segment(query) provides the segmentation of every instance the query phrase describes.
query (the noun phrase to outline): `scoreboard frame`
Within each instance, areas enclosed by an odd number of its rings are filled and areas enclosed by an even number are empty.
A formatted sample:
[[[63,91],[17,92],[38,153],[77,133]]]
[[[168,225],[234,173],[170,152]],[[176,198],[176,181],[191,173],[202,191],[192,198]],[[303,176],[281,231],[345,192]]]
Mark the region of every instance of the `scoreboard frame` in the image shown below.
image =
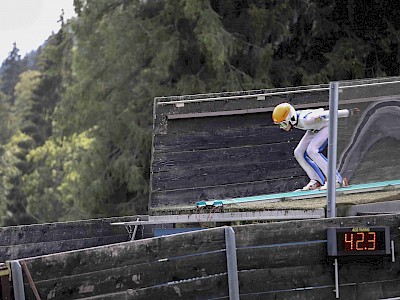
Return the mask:
[[[337,256],[382,255],[387,255],[391,253],[390,242],[390,228],[387,226],[374,226],[370,227],[333,227],[327,228],[327,244],[328,256],[332,256],[337,257]]]

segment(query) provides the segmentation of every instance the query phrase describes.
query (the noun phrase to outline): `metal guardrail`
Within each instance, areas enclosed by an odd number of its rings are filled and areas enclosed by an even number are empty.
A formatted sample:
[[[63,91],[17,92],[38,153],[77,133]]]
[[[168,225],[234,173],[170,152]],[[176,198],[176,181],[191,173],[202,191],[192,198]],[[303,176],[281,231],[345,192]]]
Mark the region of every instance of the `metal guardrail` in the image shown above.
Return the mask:
[[[176,105],[190,103],[203,102],[212,101],[227,100],[240,99],[253,98],[257,98],[257,100],[265,100],[266,97],[281,95],[294,94],[314,92],[323,91],[328,91],[330,88],[328,84],[326,87],[306,88],[300,88],[296,90],[291,90],[272,92],[263,93],[257,94],[237,95],[216,97],[206,97],[202,98],[181,100],[165,101],[161,101],[157,102],[157,105]],[[341,89],[358,88],[365,86],[385,85],[390,84],[398,84],[400,83],[399,79],[394,81],[375,82],[349,85],[339,85],[339,93]]]

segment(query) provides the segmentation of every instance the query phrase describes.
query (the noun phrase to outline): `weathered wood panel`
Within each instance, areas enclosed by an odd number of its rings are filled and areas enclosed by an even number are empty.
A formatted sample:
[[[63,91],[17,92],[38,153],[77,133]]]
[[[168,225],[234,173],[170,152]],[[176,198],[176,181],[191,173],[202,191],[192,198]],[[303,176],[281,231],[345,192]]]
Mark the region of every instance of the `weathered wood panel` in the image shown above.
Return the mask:
[[[108,218],[87,220],[71,222],[65,222],[41,224],[3,227],[0,228],[0,261],[10,260],[73,250],[121,242],[129,240],[129,235],[125,228],[109,225],[114,222],[129,221],[135,220],[136,217],[117,217],[113,218]]]
[[[201,200],[216,199],[226,199],[240,197],[246,197],[265,194],[270,194],[273,189],[276,193],[289,191],[293,189],[298,189],[303,187],[304,183],[307,179],[306,175],[303,176],[289,177],[284,180],[280,179],[266,180],[262,181],[248,182],[237,184],[230,184],[218,186],[195,187],[184,189],[180,189],[160,191],[155,191],[152,196],[154,201],[151,203],[155,206],[160,205],[176,205],[184,203],[193,203],[193,207],[195,207],[194,203]]]
[[[334,285],[334,273],[326,266],[315,265],[317,266],[302,266],[284,267],[277,269],[270,268],[262,270],[251,270],[239,272],[240,292],[241,295],[252,294],[257,294],[261,295],[267,291],[269,292],[274,291],[281,291],[311,287],[322,287],[332,285]]]
[[[121,233],[120,235],[108,236],[101,237],[87,238],[64,240],[56,240],[52,242],[40,242],[29,244],[24,244],[8,246],[0,246],[0,256],[4,261],[12,259],[17,259],[36,256],[55,253],[63,252],[73,250],[81,249],[103,245],[118,243],[127,241],[129,238],[128,234],[125,229],[125,233]]]
[[[307,183],[307,178],[301,168],[293,170],[292,163],[284,163],[277,169],[272,163],[270,168],[265,166],[274,161],[285,161],[293,158],[293,151],[304,132],[297,130],[288,133],[281,130],[271,122],[271,112],[276,105],[285,101],[290,102],[298,109],[321,107],[327,108],[329,100],[329,85],[318,85],[307,87],[298,87],[279,89],[206,94],[156,98],[154,104],[155,110],[154,114],[153,149],[151,181],[150,212],[152,207],[179,204],[194,204],[197,200],[219,199],[268,194],[297,189]],[[400,94],[400,84],[374,85],[379,82],[393,82],[400,78],[382,78],[341,82],[340,97],[340,108],[366,107],[369,101],[376,101],[384,97],[392,97]],[[357,122],[357,118],[346,118],[339,121],[338,155],[342,153],[352,137],[352,130]],[[258,183],[277,178],[281,179],[270,185],[263,185]],[[244,184],[253,186],[249,189],[243,189]],[[271,169],[276,172],[271,176]],[[360,84],[370,84],[365,87]]]
[[[109,233],[122,232],[121,229],[114,226],[110,226],[110,222],[118,222],[122,220],[131,220],[135,217],[121,217],[117,218],[110,218],[86,220],[73,222],[61,222],[41,224],[14,226],[4,227],[0,227],[0,246],[25,244],[43,242],[49,242],[59,240],[63,240],[83,238],[94,237],[100,237],[106,235],[111,235]]]
[[[27,259],[25,260],[42,298],[53,299],[166,299],[170,298],[195,299],[228,298],[229,293],[228,289],[224,228],[205,230],[145,240],[141,240]],[[326,228],[333,226],[354,226],[359,227],[379,225],[391,227],[391,238],[396,240],[400,232],[398,227],[400,215],[372,216],[296,221],[239,226],[234,227],[237,249],[239,286],[241,299],[334,299],[334,275],[333,258],[327,257],[326,244]],[[396,250],[395,262],[391,262],[391,256],[339,258],[339,273],[340,295],[342,299],[376,299],[400,295],[399,275],[400,271],[400,261]],[[33,295],[26,282],[27,299],[33,299]]]
[[[226,281],[226,275],[217,275],[207,282],[201,279],[190,282],[177,283],[173,285],[167,285],[123,292],[103,296],[84,298],[83,299],[91,300],[128,299],[165,299],[164,296],[167,295],[173,299],[177,298],[188,299],[211,299],[215,298],[222,299],[229,299],[228,293],[217,290],[211,290],[210,287],[219,283],[219,288],[227,288]],[[260,291],[252,290],[249,292],[240,292],[240,299],[244,299],[248,300],[255,299],[277,300],[302,299],[312,300],[329,299],[336,299],[335,294],[335,285],[331,283],[319,286],[302,286],[302,287],[268,291]],[[384,280],[377,282],[372,282],[368,281],[364,282],[343,284],[339,286],[340,299],[353,300],[361,300],[393,298],[398,297],[398,287],[400,284],[400,279],[394,279],[390,280]],[[263,273],[265,274],[257,274],[259,279],[262,276],[267,277],[274,274]],[[331,274],[325,273],[321,275],[328,281]],[[298,275],[308,278],[311,274],[306,272]],[[282,282],[285,278],[276,278],[277,282]],[[241,285],[239,289],[243,290],[244,285]],[[252,281],[247,284],[252,285]],[[192,293],[191,289],[197,293]],[[290,273],[291,269],[286,271]]]
[[[202,231],[204,230],[155,238],[122,243],[94,248],[62,253],[25,260],[29,268],[38,272],[31,275],[40,281],[49,278],[56,278],[62,275],[67,276],[75,275],[87,272],[94,272],[106,269],[110,269],[127,265],[145,263],[152,261],[162,260],[179,256],[222,250],[225,244],[223,231],[222,227],[210,230]]]
[[[281,143],[291,141],[299,141],[304,133],[300,131],[294,131],[293,134],[286,134],[278,130],[277,126],[272,126],[256,128],[243,128],[227,129],[220,124],[220,130],[212,132],[213,131],[203,131],[178,134],[172,134],[168,136],[164,135],[158,135],[154,137],[154,146],[157,151],[162,152],[178,152],[199,150],[216,149],[235,147],[253,146],[257,145]],[[268,115],[264,117],[271,117]],[[186,128],[183,124],[182,127]]]
[[[218,94],[192,95],[181,97],[157,98],[155,102],[155,112],[152,167],[152,188],[150,206],[192,203],[198,200],[219,199],[283,191],[287,188],[299,188],[306,183],[305,172],[298,167],[293,170],[293,152],[294,146],[302,136],[296,131],[286,135],[271,122],[271,113],[274,106],[284,101],[290,101],[295,104],[304,103],[304,98],[311,107],[326,105],[327,94],[328,90],[326,86],[320,86],[226,93],[222,93],[217,96],[236,96],[251,95],[244,99],[215,100],[211,99],[196,101],[201,99],[214,97]],[[309,89],[301,94],[277,95],[272,97],[259,95],[276,91],[280,92],[290,90],[296,91],[300,89]],[[282,161],[286,167],[276,169],[265,164],[271,161]],[[187,101],[182,105],[175,105],[173,101]],[[321,104],[321,99],[325,99],[325,103]],[[279,174],[283,168],[285,173]],[[283,177],[288,179],[284,183]],[[244,187],[245,183],[251,187]],[[282,180],[271,181],[277,178]]]
[[[266,111],[272,112],[273,108],[278,104],[284,102],[290,102],[297,105],[309,104],[310,107],[315,107],[316,102],[318,106],[325,105],[328,103],[328,90],[321,92],[317,91],[308,93],[281,95],[270,96],[263,100],[259,100],[255,97],[244,99],[233,99],[225,100],[186,102],[183,107],[168,103],[164,104],[156,99],[155,107],[156,113],[154,127],[154,134],[168,133],[168,116],[187,115],[191,114],[201,116],[206,113],[210,113],[215,116],[217,111],[220,115],[243,113],[241,114],[247,114],[251,108],[251,112]]]
[[[239,162],[235,165],[227,165],[213,166],[208,164],[194,169],[186,168],[178,168],[174,165],[169,171],[160,172],[158,178],[154,180],[153,185],[154,191],[170,189],[168,190],[176,189],[206,187],[216,185],[222,185],[238,183],[262,181],[266,180],[281,179],[283,175],[288,178],[291,177],[298,177],[304,175],[304,172],[293,157],[283,161],[261,162],[249,162],[245,163]],[[286,167],[282,171],[282,164]]]
[[[63,277],[61,282],[59,276],[53,279],[38,281],[36,280],[35,284],[40,293],[49,299],[49,295],[55,295],[56,299],[66,299],[66,300],[90,296],[113,293],[130,289],[139,289],[149,287],[162,285],[168,282],[173,282],[192,278],[201,277],[226,272],[226,266],[225,251],[218,251],[210,253],[197,253],[194,255],[176,258],[172,257],[163,259],[160,261],[156,260],[143,263],[139,263],[131,265],[127,263],[115,265],[113,268],[105,269],[93,272],[85,268],[84,273]]]
[[[339,288],[340,299],[353,300],[370,300],[395,298],[399,295],[398,286],[400,283],[400,279],[383,282],[376,282],[354,283],[346,285],[341,285]],[[335,294],[335,285],[327,285],[329,286],[311,287],[304,287],[296,289],[266,292],[243,294],[240,295],[240,299],[251,300],[255,299],[276,300],[297,300],[301,299],[310,300],[322,300],[320,299],[332,300],[336,299]]]
[[[301,267],[299,266],[308,267],[323,264],[329,264],[325,263],[327,254],[326,251],[327,246],[325,241],[313,242],[301,244],[292,243],[280,244],[275,244],[268,247],[256,247],[240,248],[237,250],[238,264],[238,270],[244,271],[248,270],[265,269],[273,269],[284,268],[288,266],[295,267]],[[297,256],[294,255],[296,252]]]
[[[167,171],[172,167],[183,168],[187,168],[188,166],[199,167],[203,165],[208,166],[214,165],[218,166],[230,163],[231,164],[258,162],[279,161],[289,159],[293,159],[293,151],[297,144],[296,142],[284,142],[286,143],[267,145],[256,145],[250,148],[248,147],[241,147],[218,149],[209,149],[201,151],[190,151],[177,153],[162,153],[154,154],[154,162],[153,160],[154,171]]]
[[[239,249],[243,247],[263,245],[271,245],[289,243],[326,240],[326,227],[349,227],[372,226],[391,226],[391,233],[395,236],[400,233],[399,228],[394,225],[400,223],[400,215],[399,214],[387,215],[365,216],[353,218],[344,217],[342,218],[336,218],[309,220],[277,222],[268,224],[268,231],[265,224],[258,224],[234,227],[237,240],[236,244]]]
[[[269,112],[263,112],[247,114],[240,112],[240,114],[204,117],[178,118],[181,115],[175,115],[175,119],[168,119],[168,136],[180,135],[190,137],[189,133],[194,134],[204,132],[217,134],[225,131],[240,134],[242,130],[247,130],[250,134],[252,129],[253,130],[273,129],[273,123],[271,118],[269,118]],[[155,134],[155,136],[161,137],[165,136],[165,134]]]
[[[156,300],[173,299],[229,299],[227,274],[218,274],[213,276],[196,279],[184,282],[179,282],[173,285],[169,284],[147,288],[146,289],[132,290],[127,291],[127,299],[144,300],[152,299]]]

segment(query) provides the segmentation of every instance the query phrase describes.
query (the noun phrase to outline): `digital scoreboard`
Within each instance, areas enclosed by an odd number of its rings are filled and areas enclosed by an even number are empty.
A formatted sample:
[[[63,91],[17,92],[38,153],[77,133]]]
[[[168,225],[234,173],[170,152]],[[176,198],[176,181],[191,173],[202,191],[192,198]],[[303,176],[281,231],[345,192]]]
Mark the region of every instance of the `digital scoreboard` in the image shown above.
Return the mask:
[[[373,227],[336,227],[327,229],[327,248],[329,256],[338,256],[361,255],[383,255],[390,254],[390,234],[389,227],[383,226],[377,226]]]

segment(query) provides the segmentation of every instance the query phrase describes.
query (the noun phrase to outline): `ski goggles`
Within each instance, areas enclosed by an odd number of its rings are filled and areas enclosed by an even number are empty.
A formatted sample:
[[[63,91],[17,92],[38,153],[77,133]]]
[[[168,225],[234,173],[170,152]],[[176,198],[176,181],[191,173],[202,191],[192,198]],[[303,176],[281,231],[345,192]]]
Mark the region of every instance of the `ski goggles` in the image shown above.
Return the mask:
[[[284,121],[277,123],[281,129],[285,129],[291,124],[287,121]]]

